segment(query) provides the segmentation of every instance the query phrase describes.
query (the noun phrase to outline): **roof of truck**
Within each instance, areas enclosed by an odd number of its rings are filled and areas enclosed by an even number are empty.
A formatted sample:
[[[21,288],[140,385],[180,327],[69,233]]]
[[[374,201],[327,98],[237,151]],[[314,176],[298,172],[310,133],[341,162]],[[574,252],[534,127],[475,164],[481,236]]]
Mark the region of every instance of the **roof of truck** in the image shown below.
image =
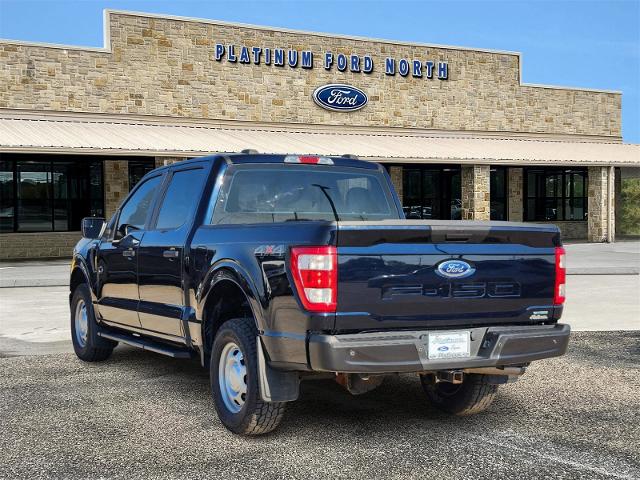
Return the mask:
[[[221,158],[232,164],[278,164],[285,163],[285,157],[317,158],[330,159],[335,166],[362,168],[374,170],[380,168],[380,165],[376,163],[362,160],[349,156],[336,157],[334,156],[321,156],[298,155],[246,153],[222,153],[199,157],[179,162],[180,165],[205,161],[214,161]],[[163,169],[170,168],[174,164],[161,167],[158,169]],[[297,163],[289,163],[294,165]],[[326,163],[320,165],[327,165]]]

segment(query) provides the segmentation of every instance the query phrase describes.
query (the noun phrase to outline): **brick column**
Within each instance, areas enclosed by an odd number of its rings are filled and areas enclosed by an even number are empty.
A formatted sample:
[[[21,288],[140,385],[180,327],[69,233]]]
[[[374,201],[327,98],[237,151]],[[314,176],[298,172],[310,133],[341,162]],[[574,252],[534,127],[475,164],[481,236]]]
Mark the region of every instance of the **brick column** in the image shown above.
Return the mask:
[[[523,221],[523,192],[524,188],[523,181],[523,168],[509,167],[508,172],[507,184],[508,186],[508,215],[507,219],[510,221],[521,222]]]
[[[108,219],[113,215],[118,207],[129,191],[128,166],[128,161],[124,160],[104,160],[104,186],[105,208],[105,217]]]
[[[462,220],[490,220],[490,167],[487,165],[471,165],[462,167],[461,176]]]
[[[403,167],[399,166],[391,166],[389,170],[390,175],[392,183],[397,193],[401,203],[402,203],[403,199]]]
[[[589,167],[588,172],[588,226],[587,237],[590,242],[606,242],[609,238],[614,241],[614,236],[613,227],[609,233],[609,228],[615,226],[615,219],[613,205],[615,205],[615,188],[614,184],[615,180],[615,173],[609,181],[610,167]]]

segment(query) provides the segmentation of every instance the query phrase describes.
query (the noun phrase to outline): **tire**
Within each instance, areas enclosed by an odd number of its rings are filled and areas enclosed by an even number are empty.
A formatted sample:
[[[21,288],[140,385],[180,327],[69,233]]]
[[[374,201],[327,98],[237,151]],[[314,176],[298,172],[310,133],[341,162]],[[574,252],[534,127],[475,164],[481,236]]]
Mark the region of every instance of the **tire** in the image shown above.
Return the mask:
[[[210,363],[210,374],[212,395],[218,416],[225,427],[234,433],[244,435],[261,435],[273,431],[279,424],[283,416],[285,408],[285,402],[268,403],[261,400],[258,383],[256,336],[257,332],[253,318],[239,318],[227,321],[218,329],[212,348]]]
[[[420,375],[422,385],[427,397],[434,406],[444,412],[460,416],[466,416],[479,413],[487,409],[492,403],[498,391],[498,385],[489,384],[485,375],[473,374],[466,374],[463,383],[459,384],[453,384],[445,382],[433,383],[431,375]]]
[[[83,283],[78,286],[73,294],[71,305],[71,332],[73,347],[77,357],[84,361],[93,362],[104,361],[110,356],[117,343],[100,337],[97,334],[98,327],[95,318],[91,295],[88,286]],[[85,319],[81,320],[83,314]]]

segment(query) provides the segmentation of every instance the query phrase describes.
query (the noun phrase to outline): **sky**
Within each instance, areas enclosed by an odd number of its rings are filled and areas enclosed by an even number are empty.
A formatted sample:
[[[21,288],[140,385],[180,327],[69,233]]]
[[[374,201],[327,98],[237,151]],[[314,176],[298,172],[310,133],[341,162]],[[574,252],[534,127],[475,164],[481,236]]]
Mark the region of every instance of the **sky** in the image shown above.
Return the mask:
[[[415,1],[390,0],[364,1],[299,0],[295,1],[249,1],[185,0],[162,1],[140,0],[118,1],[96,0],[0,0],[0,38],[103,47],[103,9],[107,8],[212,19],[303,30],[436,44],[514,51],[522,52],[523,82],[623,91],[623,138],[625,142],[640,143],[640,0],[534,0],[464,1],[453,0]]]

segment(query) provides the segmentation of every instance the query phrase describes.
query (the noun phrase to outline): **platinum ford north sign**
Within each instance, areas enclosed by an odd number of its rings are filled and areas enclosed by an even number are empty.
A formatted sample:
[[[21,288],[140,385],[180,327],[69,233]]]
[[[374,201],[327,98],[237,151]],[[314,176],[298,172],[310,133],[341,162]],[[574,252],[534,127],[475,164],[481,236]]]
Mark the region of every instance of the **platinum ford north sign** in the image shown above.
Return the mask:
[[[313,92],[313,98],[316,103],[323,108],[334,111],[354,111],[362,108],[368,103],[368,97],[363,91],[353,86],[342,84],[330,84],[319,87]]]
[[[376,63],[371,55],[337,54],[330,51],[322,52],[320,61],[316,60],[314,52],[310,50],[302,50],[241,45],[228,45],[217,43],[214,49],[214,57],[217,62],[228,62],[232,64],[258,65],[308,69],[313,69],[316,63],[320,63],[325,70],[330,71],[334,69],[340,72],[348,71],[354,73],[371,74],[375,71],[380,71],[380,67],[376,67]],[[448,62],[428,59],[402,58],[386,57],[382,63],[384,74],[390,76],[395,76],[431,79],[445,80],[449,78]]]

